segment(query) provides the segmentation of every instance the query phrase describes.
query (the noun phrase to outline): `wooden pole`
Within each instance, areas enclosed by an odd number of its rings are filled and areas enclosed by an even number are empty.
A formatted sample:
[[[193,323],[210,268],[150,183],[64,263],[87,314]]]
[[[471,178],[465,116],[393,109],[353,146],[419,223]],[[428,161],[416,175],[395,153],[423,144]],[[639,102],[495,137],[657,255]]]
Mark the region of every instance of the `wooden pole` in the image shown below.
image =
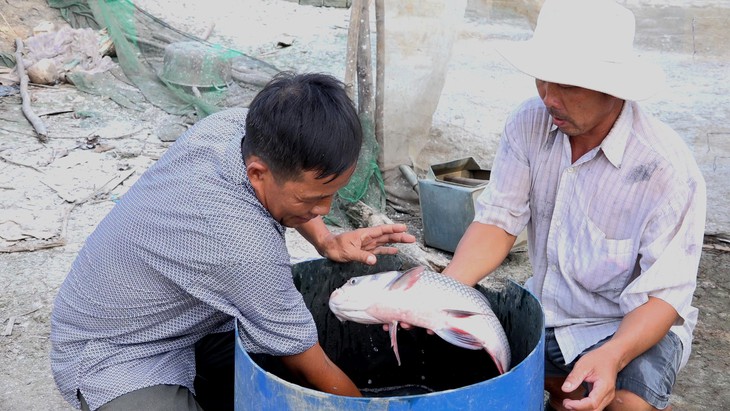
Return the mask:
[[[372,66],[372,61],[370,39],[370,27],[369,12],[370,0],[361,0],[361,16],[358,36],[357,59],[358,108],[360,115],[365,117],[372,125],[374,122],[374,112]]]
[[[384,126],[383,122],[384,112],[384,75],[385,61],[384,57],[385,39],[385,29],[384,0],[375,0],[376,30],[376,79],[375,108],[374,125],[376,141],[379,147],[377,159],[377,165],[382,171],[384,164]]]
[[[362,9],[361,4],[364,0],[353,0],[350,9],[350,19],[348,31],[347,49],[346,56],[345,73],[344,77],[345,89],[351,100],[354,101],[354,84],[355,86],[354,76],[356,71],[359,30],[361,22],[361,13]]]

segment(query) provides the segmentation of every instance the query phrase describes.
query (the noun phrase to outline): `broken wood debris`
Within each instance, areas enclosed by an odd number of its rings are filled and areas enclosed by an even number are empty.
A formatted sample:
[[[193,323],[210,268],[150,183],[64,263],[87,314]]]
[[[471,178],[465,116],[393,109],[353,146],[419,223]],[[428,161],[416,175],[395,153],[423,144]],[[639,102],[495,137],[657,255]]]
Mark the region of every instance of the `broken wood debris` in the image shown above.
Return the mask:
[[[398,255],[404,262],[405,266],[414,266],[423,265],[429,267],[432,271],[441,272],[448,265],[449,259],[442,255],[436,252],[429,252],[421,248],[418,243],[411,243],[409,244],[394,244],[393,246],[399,249]],[[385,224],[393,224],[393,221],[386,215],[380,212],[360,201],[358,201],[349,206],[345,212],[347,216],[356,227],[370,227]]]
[[[703,247],[704,250],[717,250],[726,252],[730,252],[730,246],[726,246],[718,244],[704,244]]]
[[[20,323],[17,317],[22,317],[33,313],[41,309],[43,305],[35,304],[33,305],[36,307],[26,312],[16,316],[10,316],[7,321],[6,327],[1,335],[4,336],[9,336],[12,334],[13,328],[15,324],[20,324]]]
[[[12,332],[16,319],[12,316],[8,318],[7,324],[4,330],[2,335],[5,336],[9,336],[13,333]]]

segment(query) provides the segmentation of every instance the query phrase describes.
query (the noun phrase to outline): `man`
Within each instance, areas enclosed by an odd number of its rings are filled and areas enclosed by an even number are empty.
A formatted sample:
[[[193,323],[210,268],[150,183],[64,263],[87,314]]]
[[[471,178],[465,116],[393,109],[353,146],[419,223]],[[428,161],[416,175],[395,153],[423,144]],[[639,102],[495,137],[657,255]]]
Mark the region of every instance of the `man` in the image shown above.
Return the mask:
[[[650,97],[662,85],[663,77],[659,68],[641,61],[633,52],[634,20],[632,12],[609,0],[546,0],[532,39],[499,49],[501,54],[518,69],[535,78],[539,97],[524,102],[508,119],[493,165],[490,183],[478,200],[476,215],[444,273],[472,285],[494,270],[506,256],[516,237],[526,226],[533,275],[525,285],[543,304],[546,326],[546,386],[552,408],[562,410],[647,410],[667,408],[677,372],[687,361],[698,310],[691,306],[702,245],[706,204],[705,183],[689,149],[675,132],[642,110],[635,101]]]
[[[398,251],[385,243],[415,241],[403,225],[386,225],[332,235],[320,218],[329,211],[334,194],[347,183],[355,168],[362,141],[361,125],[341,83],[327,74],[292,75],[284,73],[273,80],[253,99],[249,109],[230,109],[206,117],[186,132],[136,183],[88,238],[57,295],[52,315],[51,362],[55,380],[66,401],[85,410],[167,410],[232,409],[233,399],[234,320],[238,322],[242,342],[247,351],[281,356],[283,365],[306,386],[339,395],[360,396],[352,381],[329,360],[318,343],[315,324],[293,282],[284,235],[286,227],[295,227],[324,256],[336,261],[358,261],[374,265],[377,254],[391,254]]]

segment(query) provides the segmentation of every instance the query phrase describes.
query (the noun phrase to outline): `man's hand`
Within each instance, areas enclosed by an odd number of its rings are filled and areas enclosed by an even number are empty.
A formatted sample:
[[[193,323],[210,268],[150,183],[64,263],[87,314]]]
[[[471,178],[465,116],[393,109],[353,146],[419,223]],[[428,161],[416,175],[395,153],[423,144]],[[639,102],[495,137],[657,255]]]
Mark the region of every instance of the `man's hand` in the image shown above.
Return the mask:
[[[390,243],[415,243],[415,237],[407,232],[407,226],[403,224],[388,224],[371,227],[362,228],[336,235],[331,233],[321,242],[317,248],[321,255],[331,260],[339,262],[358,261],[372,266],[377,262],[376,255],[381,254],[396,254],[399,250],[395,247],[384,246]]]
[[[399,326],[405,330],[409,330],[413,328],[414,328],[414,326],[408,323],[399,322]],[[383,330],[387,332],[390,330],[390,324],[384,323],[383,326]],[[426,332],[430,335],[435,335],[434,331],[430,329],[426,329]]]
[[[565,392],[571,392],[585,382],[590,386],[589,396],[580,400],[565,399],[562,405],[569,410],[600,410],[607,406],[615,397],[615,385],[618,373],[632,360],[656,344],[668,333],[671,326],[678,317],[676,310],[668,303],[658,298],[649,297],[648,301],[627,314],[622,321],[617,331],[611,339],[601,346],[586,354],[577,362],[571,373],[567,377],[561,389]]]
[[[604,345],[586,354],[577,361],[572,371],[566,378],[561,390],[567,393],[574,391],[583,383],[588,383],[590,390],[588,397],[577,400],[566,399],[562,402],[564,407],[571,410],[602,410],[614,399],[616,379],[619,371],[619,359],[615,353],[611,352],[611,348]]]

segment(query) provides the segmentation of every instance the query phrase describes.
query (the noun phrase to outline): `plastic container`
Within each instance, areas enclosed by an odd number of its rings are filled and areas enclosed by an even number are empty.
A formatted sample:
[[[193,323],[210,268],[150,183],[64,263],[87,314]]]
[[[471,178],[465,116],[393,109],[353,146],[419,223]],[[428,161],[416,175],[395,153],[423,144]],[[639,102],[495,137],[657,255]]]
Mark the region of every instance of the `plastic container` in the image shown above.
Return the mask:
[[[290,410],[294,411],[353,410],[543,410],[544,338],[543,314],[540,304],[532,294],[514,282],[499,283],[503,289],[495,290],[478,287],[489,299],[507,334],[512,352],[512,369],[499,376],[490,357],[483,350],[473,351],[456,347],[421,329],[399,330],[398,341],[402,364],[398,366],[387,334],[380,325],[365,325],[348,322],[340,323],[329,310],[327,303],[331,292],[351,277],[402,268],[400,259],[390,256],[380,256],[377,266],[371,267],[360,264],[338,264],[322,259],[299,263],[293,266],[294,279],[318,324],[320,343],[332,360],[350,376],[366,397],[360,398],[343,397],[312,390],[290,382],[275,357],[246,354],[237,333],[235,385],[235,407],[236,411],[253,410]]]
[[[230,58],[224,49],[207,45],[196,41],[170,43],[165,49],[162,71],[159,76],[164,80],[176,85],[205,88],[228,86],[232,80],[232,71]]]
[[[466,230],[473,220],[475,215],[475,205],[477,197],[482,193],[489,181],[490,170],[482,168],[472,157],[468,157],[430,166],[426,178],[419,180],[419,200],[423,225],[424,243],[429,246],[453,253]]]

